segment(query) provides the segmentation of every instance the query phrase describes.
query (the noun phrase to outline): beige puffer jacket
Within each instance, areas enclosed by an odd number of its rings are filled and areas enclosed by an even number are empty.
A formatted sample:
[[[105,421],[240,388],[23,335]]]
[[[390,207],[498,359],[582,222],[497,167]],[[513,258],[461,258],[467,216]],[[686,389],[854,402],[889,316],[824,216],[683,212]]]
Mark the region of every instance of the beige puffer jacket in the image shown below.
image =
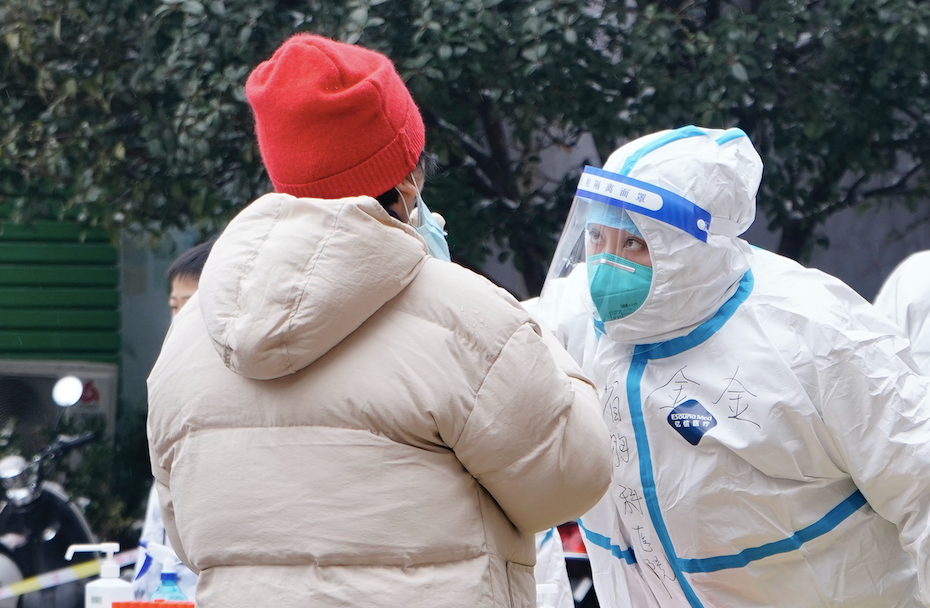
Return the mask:
[[[197,294],[176,318],[149,381],[148,441],[167,532],[185,563],[200,574],[197,608],[373,606],[419,607],[460,606],[464,608],[534,606],[534,532],[580,516],[606,492],[611,472],[609,440],[593,390],[563,351],[550,351],[534,322],[509,295],[465,268],[428,257],[424,243],[410,227],[391,218],[373,198],[322,201],[269,193],[236,217],[214,246]]]

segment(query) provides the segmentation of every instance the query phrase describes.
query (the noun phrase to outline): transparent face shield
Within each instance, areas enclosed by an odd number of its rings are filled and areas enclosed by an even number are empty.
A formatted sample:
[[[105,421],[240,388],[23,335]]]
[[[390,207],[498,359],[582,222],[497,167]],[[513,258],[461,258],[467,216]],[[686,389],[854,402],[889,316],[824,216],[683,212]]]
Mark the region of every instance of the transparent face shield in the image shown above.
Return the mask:
[[[613,321],[632,314],[642,306],[652,289],[653,275],[649,244],[636,223],[635,216],[648,216],[686,231],[705,242],[710,220],[710,214],[676,194],[624,176],[587,166],[581,179],[543,290],[542,299],[550,297],[548,287],[555,279],[565,278],[577,271],[580,265],[584,266],[591,303],[595,318],[603,322]]]

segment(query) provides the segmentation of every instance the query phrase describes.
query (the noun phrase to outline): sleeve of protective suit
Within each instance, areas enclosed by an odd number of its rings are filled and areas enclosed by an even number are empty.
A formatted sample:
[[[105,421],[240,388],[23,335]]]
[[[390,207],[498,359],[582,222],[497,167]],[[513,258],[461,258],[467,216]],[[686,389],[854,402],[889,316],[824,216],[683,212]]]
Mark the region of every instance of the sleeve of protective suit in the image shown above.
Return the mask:
[[[140,538],[140,545],[153,542],[164,545],[166,541],[164,526],[161,514],[156,486],[153,482],[147,503],[145,517]],[[146,560],[140,554],[135,565],[133,576],[133,585],[134,593],[137,599],[148,599],[160,581],[160,577],[156,577],[154,570],[150,568],[146,573],[142,574],[142,567]]]
[[[545,295],[524,301],[520,303],[536,322],[552,333],[556,340],[576,362],[582,362],[584,355],[585,339],[592,325],[592,314],[588,304],[586,277],[584,266],[582,265],[568,277],[547,281]]]
[[[516,527],[527,535],[578,517],[597,502],[607,489],[612,474],[609,436],[599,412],[596,390],[586,381],[571,359],[551,337],[541,338],[542,331],[534,323],[526,323],[514,332],[491,367],[476,396],[472,411],[462,432],[452,447],[460,461],[494,498]]]
[[[546,584],[555,585],[555,594],[546,605],[556,608],[574,608],[572,589],[568,574],[561,536],[556,526],[547,531],[536,533],[536,551],[537,559],[534,573],[537,586],[537,599],[539,604],[543,598],[539,596],[539,586]]]
[[[851,476],[871,507],[883,518],[897,525],[902,545],[915,561],[921,598],[924,605],[930,606],[930,472],[930,380],[915,373],[895,352],[895,338],[864,331],[857,336],[833,340],[834,347],[829,355],[820,358],[820,382],[823,399],[823,415]]]

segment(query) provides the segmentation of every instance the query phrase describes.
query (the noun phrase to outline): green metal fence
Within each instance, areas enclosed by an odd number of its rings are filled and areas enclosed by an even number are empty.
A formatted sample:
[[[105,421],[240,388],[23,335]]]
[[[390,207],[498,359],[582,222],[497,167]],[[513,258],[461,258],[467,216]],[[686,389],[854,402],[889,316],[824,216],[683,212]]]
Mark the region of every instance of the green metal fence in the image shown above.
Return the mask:
[[[96,362],[118,363],[120,345],[118,253],[106,232],[82,230],[79,226],[65,223],[37,222],[30,226],[17,226],[5,222],[0,225],[0,359],[78,360]]]

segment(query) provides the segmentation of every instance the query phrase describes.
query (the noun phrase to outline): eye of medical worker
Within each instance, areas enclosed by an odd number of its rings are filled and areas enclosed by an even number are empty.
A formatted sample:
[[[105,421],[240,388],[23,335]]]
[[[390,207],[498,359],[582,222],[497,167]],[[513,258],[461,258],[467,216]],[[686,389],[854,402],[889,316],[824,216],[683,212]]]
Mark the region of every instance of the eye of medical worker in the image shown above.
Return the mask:
[[[598,247],[602,245],[603,241],[603,237],[600,226],[592,224],[587,227],[586,232],[587,242],[589,247]]]
[[[608,253],[629,259],[633,257],[638,257],[648,254],[648,249],[644,240],[640,237],[633,235],[622,229],[603,226],[591,223],[586,230],[586,237],[587,255],[595,255],[601,253]]]
[[[630,252],[637,253],[641,253],[647,249],[645,242],[642,238],[627,234],[627,237],[624,242],[623,249]]]

